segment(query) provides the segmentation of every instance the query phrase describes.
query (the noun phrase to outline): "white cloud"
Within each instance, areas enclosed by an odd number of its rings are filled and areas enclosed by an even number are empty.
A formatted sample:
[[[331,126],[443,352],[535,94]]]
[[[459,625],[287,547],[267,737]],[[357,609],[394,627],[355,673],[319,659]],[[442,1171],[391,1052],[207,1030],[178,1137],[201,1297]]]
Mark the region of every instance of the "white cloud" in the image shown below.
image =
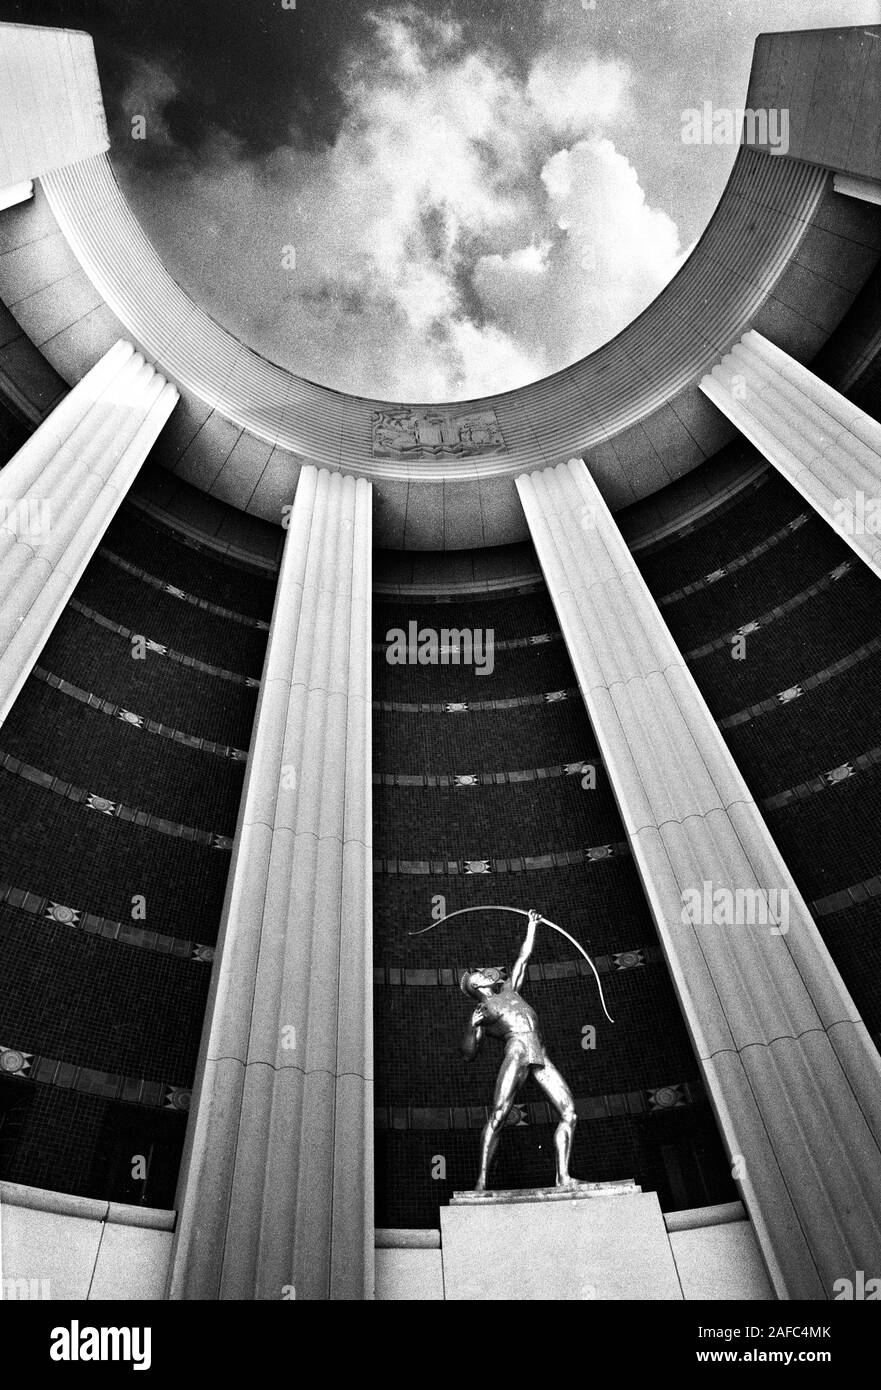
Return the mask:
[[[311,154],[292,145],[258,166],[226,146],[195,170],[187,186],[193,236],[175,255],[172,269],[206,308],[266,353],[308,377],[360,393],[402,400],[466,398],[514,387],[566,365],[617,332],[662,288],[681,256],[676,227],[666,214],[647,205],[635,169],[614,145],[616,127],[626,117],[629,74],[622,64],[557,48],[538,54],[526,78],[515,74],[496,51],[464,51],[458,27],[405,6],[374,17],[375,50],[353,55],[347,78],[348,110],[332,148]],[[163,247],[180,235],[181,212],[155,199],[147,220]],[[296,247],[296,270],[282,269],[283,246]]]
[[[542,244],[541,275],[536,274],[535,247],[504,256],[493,254],[482,257],[475,267],[474,282],[489,317],[520,342],[546,352],[556,368],[599,346],[643,310],[680,264],[679,236],[675,225],[665,212],[648,207],[634,168],[606,137],[579,141],[553,154],[541,169],[540,179],[545,195],[545,213],[557,229],[557,237]]]
[[[575,54],[552,51],[539,56],[530,73],[527,84],[528,95],[542,118],[553,132],[562,134],[579,133],[595,123],[607,124],[619,118],[623,112],[629,79],[628,69],[618,61],[602,60],[595,56],[584,59]]]

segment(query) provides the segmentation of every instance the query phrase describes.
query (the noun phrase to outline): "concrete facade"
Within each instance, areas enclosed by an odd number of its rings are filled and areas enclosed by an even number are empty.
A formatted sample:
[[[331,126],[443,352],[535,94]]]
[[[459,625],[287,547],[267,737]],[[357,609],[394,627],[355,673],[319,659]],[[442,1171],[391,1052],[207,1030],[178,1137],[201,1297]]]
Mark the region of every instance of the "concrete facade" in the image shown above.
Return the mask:
[[[0,1184],[0,1299],[23,1301],[75,1301],[115,1299],[147,1301],[162,1300],[171,1252],[175,1214],[170,1211],[159,1211],[55,1193],[4,1182]]]
[[[163,1298],[171,1260],[175,1214],[85,1199],[2,1183],[0,1194],[0,1300],[75,1301],[90,1300],[156,1301]],[[706,1299],[765,1301],[773,1298],[752,1228],[741,1206],[659,1215],[651,1194],[645,1194],[634,1230],[650,1227],[659,1281],[648,1296],[657,1298],[662,1284],[668,1298],[698,1301]],[[467,1217],[454,1235],[451,1227],[442,1243],[441,1232],[376,1231],[375,1294],[376,1301],[438,1301],[463,1297],[456,1280],[468,1264],[467,1243],[484,1234],[476,1229],[467,1232]],[[627,1232],[617,1230],[618,1207],[613,1199],[599,1199],[606,1209],[586,1212],[587,1241],[595,1249],[613,1251],[611,1265],[620,1269],[627,1254]],[[584,1270],[575,1298],[595,1302],[610,1297],[611,1283],[600,1293],[595,1282],[603,1277],[594,1267],[591,1279]],[[518,1237],[522,1241],[529,1214],[519,1206]],[[548,1237],[540,1209],[535,1218],[539,1240]],[[625,1282],[624,1298],[633,1298],[631,1285]],[[645,1282],[647,1270],[640,1266],[636,1276]],[[604,1239],[600,1228],[610,1226]]]
[[[878,33],[827,36],[767,36],[757,47],[748,101],[790,102],[812,74],[787,157],[744,148],[711,225],[677,279],[633,325],[587,360],[525,390],[439,409],[493,414],[504,446],[479,457],[412,463],[373,451],[372,417],[394,403],[356,401],[295,378],[219,329],[174,284],[137,225],[112,174],[88,36],[39,39],[43,74],[34,86],[15,78],[25,112],[45,111],[45,129],[0,103],[0,118],[21,137],[1,152],[0,189],[40,177],[34,203],[9,203],[0,220],[0,383],[39,430],[5,469],[3,500],[20,511],[48,502],[61,519],[45,547],[22,537],[17,523],[0,528],[0,721],[9,710],[77,581],[160,431],[162,459],[179,478],[255,516],[289,524],[235,843],[176,1214],[0,1186],[4,1278],[30,1287],[51,1266],[54,1298],[481,1300],[497,1296],[482,1267],[488,1247],[510,1247],[527,1221],[532,1257],[503,1287],[569,1299],[826,1298],[843,1269],[871,1268],[881,1243],[881,1061],[802,898],[633,562],[610,511],[664,490],[740,431],[834,524],[834,502],[879,484],[880,428],[805,367],[854,302],[879,258],[881,227],[873,205],[836,194],[833,173],[863,181],[877,171],[854,102],[875,71]],[[653,1193],[627,1195],[572,1209],[448,1208],[438,1238],[385,1232],[374,1255],[372,1140],[372,889],[370,611],[373,543],[414,551],[485,547],[532,538],[599,743],[731,1161],[744,1160],[743,1208],[662,1214]],[[764,932],[683,919],[683,895],[708,883],[769,905]],[[82,70],[75,144],[52,144],[65,112],[40,102],[78,44]],[[48,32],[0,30],[6,64]],[[573,1240],[588,1278],[557,1268],[556,1251]],[[695,475],[693,515],[720,491]],[[877,539],[852,548],[881,575]],[[731,386],[739,373],[749,385],[744,403]],[[784,893],[786,921],[770,903]]]

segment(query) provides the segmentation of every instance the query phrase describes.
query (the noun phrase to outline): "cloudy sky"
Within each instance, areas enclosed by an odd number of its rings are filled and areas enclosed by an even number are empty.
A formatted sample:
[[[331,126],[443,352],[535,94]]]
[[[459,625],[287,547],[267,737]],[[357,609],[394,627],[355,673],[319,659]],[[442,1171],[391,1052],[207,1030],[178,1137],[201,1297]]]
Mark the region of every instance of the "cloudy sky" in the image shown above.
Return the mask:
[[[268,357],[329,386],[396,400],[464,399],[523,384],[565,366],[613,336],[650,302],[681,264],[706,225],[730,171],[735,149],[682,143],[682,111],[710,100],[715,107],[736,107],[744,98],[755,36],[763,31],[879,21],[881,0],[381,0],[2,0],[0,18],[87,28],[95,37],[117,177],[171,272],[208,312]]]

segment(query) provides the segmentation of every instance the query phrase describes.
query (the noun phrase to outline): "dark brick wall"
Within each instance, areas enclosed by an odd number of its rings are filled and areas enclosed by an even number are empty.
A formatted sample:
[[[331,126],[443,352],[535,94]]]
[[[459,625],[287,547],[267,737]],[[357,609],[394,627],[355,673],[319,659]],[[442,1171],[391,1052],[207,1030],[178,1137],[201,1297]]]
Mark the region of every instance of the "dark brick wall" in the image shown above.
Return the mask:
[[[881,898],[871,898],[858,886],[881,871],[881,768],[855,761],[881,745],[881,655],[862,649],[881,638],[881,583],[829,526],[813,513],[808,523],[752,561],[699,591],[662,607],[664,618],[689,660],[690,667],[758,803],[799,888],[810,902],[854,887],[854,900],[832,913],[819,903],[815,919],[871,1033],[881,1035],[881,980],[873,934],[881,924]],[[776,473],[769,482],[690,536],[636,558],[656,598],[696,580],[763,542],[808,504]],[[741,660],[728,641],[708,655],[693,651],[762,617],[767,620],[746,638]],[[766,700],[769,705],[728,728],[724,721]],[[832,784],[826,774],[849,763],[854,774]],[[797,791],[784,805],[762,806],[790,789]],[[775,616],[773,610],[799,594],[804,600]],[[668,553],[676,570],[673,584],[664,562]],[[774,698],[807,681],[805,692]],[[849,567],[837,579],[824,579],[841,565]],[[803,593],[819,582],[816,593]]]
[[[59,619],[40,657],[40,666],[82,688],[93,691],[141,715],[165,722],[196,736],[211,738],[247,749],[256,706],[257,689],[222,680],[213,675],[179,663],[148,649],[141,660],[131,655],[136,649],[128,638],[103,628],[99,639],[94,621],[68,607]],[[230,661],[236,657],[235,631],[231,633]],[[198,624],[199,610],[193,610],[192,621]],[[133,624],[123,624],[138,632]]]
[[[671,537],[661,545],[639,552],[640,566],[649,585],[659,595],[676,590],[738,557],[756,543],[756,535],[762,536],[768,529],[768,518],[773,515],[778,517],[780,526],[808,508],[808,504],[770,467],[758,486],[750,489],[735,505],[722,510],[719,518],[712,514],[702,519],[688,535]],[[756,451],[753,461],[758,464],[762,458]]]
[[[809,796],[804,800],[778,810],[765,810],[765,817],[800,888],[809,900],[849,886],[877,873],[881,867],[878,831],[881,826],[881,770],[863,771],[853,779]],[[873,1021],[874,1032],[881,1028],[881,991],[879,987],[879,998]]]
[[[491,786],[442,788],[378,787],[374,788],[374,826],[384,855],[411,859],[416,826],[420,842],[431,847],[431,857],[447,860],[539,854],[586,845],[600,845],[624,838],[617,809],[604,769],[598,769],[594,789],[583,789],[580,779],[574,776],[512,786]]]
[[[0,467],[8,461],[23,445],[31,431],[5,401],[0,396]]]
[[[715,637],[734,630],[747,620],[781,604],[817,581],[851,555],[846,545],[817,517],[812,519],[749,563],[698,592],[663,607],[664,617],[675,631],[682,648],[687,651]],[[768,527],[767,521],[756,530],[759,537],[781,528],[789,518],[772,512],[776,524]],[[726,561],[721,559],[714,564],[705,549],[701,559],[708,568],[699,570],[695,578],[721,567]],[[666,580],[662,588],[654,577],[653,584],[659,598],[671,590]],[[727,533],[726,518],[719,527]],[[755,496],[762,497],[763,489]]]
[[[191,1082],[210,972],[194,963],[90,936],[64,925],[31,920],[5,905],[0,906],[0,951],[5,963],[0,1004],[5,1035],[23,1050],[59,1058],[76,1065],[187,1085]]]
[[[208,755],[126,723],[35,680],[29,680],[0,732],[0,746],[7,752],[99,794],[183,823],[229,835],[233,833],[242,786],[244,763]],[[101,759],[96,765],[95,748],[101,747]]]
[[[112,919],[131,920],[133,895],[146,898],[146,924],[158,930],[211,943],[215,936],[230,859],[229,853],[176,839],[102,814],[0,771],[0,850],[3,880],[75,907],[81,907]]]
[[[172,1208],[187,1116],[156,1109],[116,1103],[52,1087],[5,1081],[0,1090],[0,1160],[5,1180],[44,1187],[58,1191],[75,1191],[78,1195],[166,1209]],[[134,1160],[144,1158],[147,1180],[132,1177],[142,1169]],[[3,1134],[14,1134],[14,1144],[4,1153]]]
[[[509,640],[558,628],[554,607],[545,589],[508,598],[495,596],[492,592],[477,593],[470,599],[458,597],[449,602],[425,603],[415,599],[386,596],[377,596],[374,602],[373,619],[373,642],[385,642],[389,629],[400,628],[407,632],[409,622],[416,622],[419,627],[463,629],[492,628],[497,640]],[[533,569],[539,573],[537,557]]]
[[[749,591],[734,619],[697,630],[692,626],[686,638],[682,630],[689,616],[679,605],[662,610],[665,620],[691,662],[693,672],[713,712],[722,717],[785,689],[838,660],[842,659],[879,632],[871,612],[877,601],[877,580],[838,539],[834,537],[837,559],[823,574],[829,575],[843,563],[850,568],[787,613],[772,618],[746,637],[745,656],[740,661],[732,658],[732,641],[726,640],[712,653],[693,657],[694,649],[718,638],[728,639],[737,628],[770,613],[780,602],[774,576],[769,574],[766,586]],[[817,581],[815,573],[804,581],[803,589],[811,588]]]
[[[493,649],[491,669],[482,674],[474,667],[450,663],[435,665],[407,664],[406,696],[401,695],[400,664],[389,662],[387,656],[376,662],[374,670],[374,698],[383,701],[438,703],[445,701],[485,701],[553,691],[574,684],[572,670],[563,641],[557,640],[543,645]],[[528,636],[558,631],[557,620],[542,616],[544,626],[528,629],[521,635]],[[436,621],[445,611],[439,604],[432,626],[460,630],[454,625]],[[482,663],[488,665],[483,647],[477,651]],[[477,624],[482,628],[481,615],[476,613]],[[503,640],[496,630],[495,641]],[[480,642],[490,640],[482,636]]]
[[[250,572],[238,566],[211,563],[205,552],[190,547],[148,517],[127,506],[119,513],[106,532],[102,547],[189,593],[213,603],[257,619],[269,620],[275,595],[275,578]]]
[[[516,770],[571,762],[596,753],[596,740],[581,699],[576,695],[558,703],[523,706],[503,711],[475,709],[448,714],[441,712],[374,712],[374,766],[381,772],[434,773]],[[574,689],[575,679],[570,667],[565,682]]]
[[[187,1090],[192,1084],[230,856],[229,847],[195,843],[180,826],[229,838],[233,836],[245,763],[136,726],[98,705],[106,701],[180,733],[247,750],[258,691],[243,682],[260,676],[267,635],[254,624],[271,616],[274,581],[189,546],[126,505],[105,537],[108,550],[162,583],[249,617],[246,623],[206,611],[96,554],[73,595],[94,614],[240,677],[234,682],[155,652],[134,660],[129,637],[69,606],[40,656],[40,671],[77,688],[78,696],[32,675],[0,731],[0,752],[8,756],[0,777],[0,1046],[8,1049],[6,1069],[23,1053],[21,1069],[4,1077],[0,1102],[0,1176],[32,1185],[150,1205],[171,1206],[185,1127]],[[90,793],[162,821],[159,826],[103,814],[85,803]],[[143,1154],[148,1180],[133,1177],[132,1162]]]
[[[238,624],[161,592],[96,554],[76,590],[76,598],[90,608],[148,638],[211,665],[259,678],[266,644],[266,633]],[[148,556],[140,563],[146,571],[155,561]]]
[[[572,973],[573,947],[544,928],[525,992],[539,1013],[549,1048],[580,1104],[573,1170],[594,1180],[634,1177],[669,1209],[731,1198],[734,1188],[633,862],[619,858],[494,875],[375,873],[377,1220],[383,1226],[435,1226],[439,1205],[474,1180],[480,1128],[501,1054],[491,1042],[471,1067],[457,1053],[468,1006],[456,986],[458,971],[475,962],[511,965],[523,919],[481,913],[411,938],[437,908],[497,903],[537,907],[605,961],[601,976],[614,1026],[602,1016],[593,976]],[[158,940],[135,943],[0,901],[0,1045],[66,1064],[0,1079],[0,1176],[34,1185],[160,1206],[171,1204],[186,1118],[164,1089],[191,1086],[210,972],[185,943],[215,943],[230,853],[103,814],[0,768],[0,883],[183,944],[177,955]],[[661,609],[682,650],[693,652],[762,617],[737,661],[728,642],[689,661],[710,708],[721,721],[842,661],[842,666],[800,696],[723,730],[758,802],[813,780],[820,787],[764,812],[786,860],[809,901],[854,888],[853,902],[818,914],[819,927],[872,1032],[881,1033],[881,897],[855,887],[880,872],[881,767],[862,766],[833,786],[819,776],[881,745],[880,654],[853,655],[881,634],[878,582],[829,528],[813,517],[744,565]],[[543,695],[576,685],[563,642],[496,650],[491,675],[458,665],[390,666],[382,648],[390,627],[480,628],[506,643],[558,630],[550,599],[541,589],[516,595],[481,594],[433,604],[385,595],[374,604],[374,764],[377,774],[541,773],[535,780],[481,786],[374,786],[375,854],[381,862],[514,858],[617,843],[625,838],[605,771],[598,762],[595,788],[554,771],[596,754],[596,740],[580,698],[545,703]],[[254,709],[267,633],[179,599],[96,555],[74,598],[105,619],[242,678],[230,681],[156,653],[133,661],[129,639],[71,607],[61,617],[41,657],[41,668],[79,688],[186,734],[247,749]],[[185,826],[231,836],[242,785],[243,764],[140,730],[32,677],[0,732],[0,749],[53,778]],[[786,527],[807,505],[774,473],[764,483],[690,532],[636,556],[658,599],[732,563]],[[121,509],[105,541],[112,554],[194,597],[265,622],[271,614],[274,580],[198,551],[130,507]],[[552,1118],[532,1081],[500,1147],[495,1185],[523,1186],[553,1180]],[[140,1081],[153,1088],[143,1104],[86,1093],[81,1067]],[[0,459],[21,428],[0,414]],[[132,1156],[149,1155],[148,1183],[131,1176]],[[474,708],[475,701],[528,700],[509,708]],[[146,920],[131,917],[134,896],[146,898]],[[438,706],[421,712],[389,709],[394,702]],[[596,1027],[595,1048],[582,1047],[584,1025]],[[473,707],[449,714],[446,701]]]
[[[670,1207],[725,1200],[735,1195],[724,1154],[699,1083],[698,1070],[633,863],[621,856],[596,862],[491,874],[375,874],[375,1043],[377,1119],[377,1223],[394,1226],[433,1226],[453,1190],[473,1185],[484,1108],[491,1100],[502,1050],[488,1038],[476,1063],[465,1064],[458,1049],[470,1008],[456,984],[463,967],[480,962],[511,966],[525,921],[497,913],[459,918],[417,938],[407,934],[430,923],[433,910],[494,903],[540,909],[606,962],[601,977],[614,1026],[603,1015],[593,977],[574,973],[577,954],[569,942],[544,927],[524,991],[539,1013],[548,1048],[575,1094],[580,1114],[572,1171],[593,1181],[633,1177]],[[596,739],[580,699],[457,712],[391,710],[387,703],[483,702],[526,697],[576,685],[564,644],[496,650],[493,674],[479,677],[471,667],[388,665],[383,649],[374,653],[374,699],[386,703],[374,712],[375,773],[419,775],[558,769],[596,753]],[[512,858],[621,842],[625,835],[604,768],[598,764],[593,788],[572,774],[498,786],[374,786],[374,852],[378,859],[416,861]],[[432,605],[385,599],[374,604],[374,642],[382,642],[391,627],[491,629],[501,642],[557,630],[557,620],[545,591],[523,595],[487,594]],[[526,1186],[553,1183],[553,1117],[532,1079],[521,1094],[524,1107],[502,1136],[494,1186]],[[628,952],[647,952],[634,966],[621,959]]]
[[[856,747],[872,747],[878,728],[875,700],[870,693],[881,690],[881,657],[880,653],[856,663],[849,669],[830,678],[835,683],[833,692],[825,688],[826,683],[787,703],[779,703],[769,712],[726,731],[727,740],[742,772],[749,782],[766,785],[774,792],[802,781],[822,770],[834,768],[847,760]],[[784,778],[779,787],[772,786],[776,763],[785,749],[786,762],[779,775]],[[830,718],[829,694],[835,695],[834,717]],[[736,694],[725,693],[726,703],[731,703]],[[821,651],[815,658],[820,661],[824,659]]]

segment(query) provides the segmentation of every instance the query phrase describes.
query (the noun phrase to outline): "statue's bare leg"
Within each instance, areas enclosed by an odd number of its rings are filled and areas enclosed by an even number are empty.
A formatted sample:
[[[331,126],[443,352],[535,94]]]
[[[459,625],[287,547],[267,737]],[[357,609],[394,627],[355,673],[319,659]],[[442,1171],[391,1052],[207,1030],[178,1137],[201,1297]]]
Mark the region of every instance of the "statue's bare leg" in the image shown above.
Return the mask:
[[[556,1186],[564,1188],[577,1187],[577,1180],[569,1176],[569,1162],[574,1132],[577,1120],[573,1096],[565,1080],[552,1062],[546,1061],[543,1066],[533,1068],[533,1076],[560,1116],[560,1121],[555,1131],[554,1139],[556,1159]]]
[[[499,1132],[510,1112],[514,1099],[528,1072],[528,1067],[523,1060],[522,1053],[515,1049],[506,1054],[497,1078],[492,1110],[482,1135],[480,1169],[474,1191],[481,1192],[486,1190],[489,1170],[498,1144]]]

